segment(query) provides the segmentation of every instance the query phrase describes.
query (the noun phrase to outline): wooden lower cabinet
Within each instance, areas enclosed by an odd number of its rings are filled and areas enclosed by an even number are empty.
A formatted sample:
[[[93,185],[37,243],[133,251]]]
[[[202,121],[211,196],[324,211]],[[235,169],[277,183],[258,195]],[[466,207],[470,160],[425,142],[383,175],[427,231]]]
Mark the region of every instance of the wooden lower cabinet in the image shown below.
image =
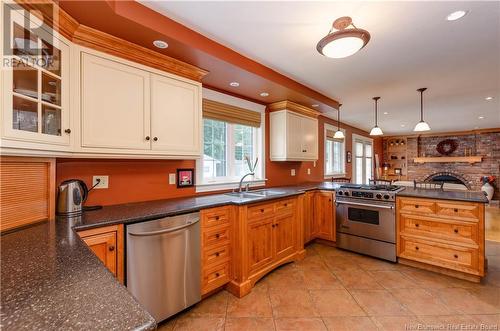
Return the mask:
[[[485,274],[484,204],[468,202],[430,199],[397,197],[397,253],[400,263],[407,264],[474,281],[479,281]]]
[[[305,252],[303,246],[303,231],[299,231],[303,226],[302,221],[301,198],[290,198],[252,205],[238,207],[238,218],[234,228],[234,232],[233,279],[228,285],[227,289],[236,296],[241,297],[249,293],[256,282],[279,265],[304,258]]]
[[[118,225],[102,227],[78,232],[79,235],[82,239],[102,262],[117,278],[123,285],[124,277],[124,248],[123,225]]]
[[[313,232],[315,237],[318,238],[331,241],[335,241],[335,215],[334,192],[326,192],[320,191],[315,193],[314,197],[313,226]]]

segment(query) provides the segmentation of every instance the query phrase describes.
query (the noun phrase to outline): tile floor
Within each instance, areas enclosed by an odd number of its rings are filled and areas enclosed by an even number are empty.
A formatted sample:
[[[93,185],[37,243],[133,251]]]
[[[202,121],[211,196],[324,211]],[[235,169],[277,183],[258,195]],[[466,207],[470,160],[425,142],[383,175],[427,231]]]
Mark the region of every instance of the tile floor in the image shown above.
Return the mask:
[[[429,272],[360,255],[316,243],[308,246],[306,258],[300,262],[287,264],[269,274],[260,281],[249,295],[239,299],[224,291],[217,293],[176,317],[159,325],[159,330],[191,330],[195,331],[236,330],[240,331],[295,330],[313,331],[320,330],[500,330],[500,242],[488,241],[486,248],[489,264],[489,273],[480,285]]]

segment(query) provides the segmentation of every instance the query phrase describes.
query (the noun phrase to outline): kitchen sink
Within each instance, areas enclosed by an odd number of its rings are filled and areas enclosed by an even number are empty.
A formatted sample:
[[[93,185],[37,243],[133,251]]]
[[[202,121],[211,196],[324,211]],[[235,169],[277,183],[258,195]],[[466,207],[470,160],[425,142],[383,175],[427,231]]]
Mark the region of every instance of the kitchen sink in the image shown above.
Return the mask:
[[[262,189],[260,190],[238,192],[225,193],[227,195],[242,198],[251,199],[255,199],[264,197],[268,197],[276,195],[280,195],[285,193],[286,192],[282,191],[267,189]]]

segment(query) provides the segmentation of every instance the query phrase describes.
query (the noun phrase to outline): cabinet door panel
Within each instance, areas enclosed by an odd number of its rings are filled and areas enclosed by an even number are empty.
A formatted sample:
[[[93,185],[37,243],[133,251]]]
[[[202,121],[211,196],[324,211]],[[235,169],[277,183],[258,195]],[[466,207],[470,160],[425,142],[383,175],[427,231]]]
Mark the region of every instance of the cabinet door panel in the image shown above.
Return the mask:
[[[302,128],[302,117],[291,113],[287,113],[287,158],[296,158],[300,159],[304,156],[302,150],[302,136],[301,132]]]
[[[117,243],[116,232],[107,232],[109,233],[98,234],[83,238],[84,241],[94,253],[113,274],[117,276],[117,253],[116,245]]]
[[[288,214],[284,215],[280,215],[276,216],[274,224],[273,232],[275,247],[275,256],[276,260],[286,257],[293,253],[295,250],[295,243],[296,239],[295,232],[295,218],[294,214]]]
[[[314,158],[318,159],[318,123],[316,119],[304,117],[302,119],[302,124],[301,128],[302,134],[302,155],[309,159]]]
[[[334,231],[335,229],[333,207],[333,194],[325,192],[318,192],[315,194],[314,213],[314,232],[316,236],[323,239],[328,240],[335,241],[335,235]]]
[[[152,75],[151,86],[151,130],[153,138],[158,138],[152,141],[152,150],[163,150],[173,154],[177,154],[200,155],[200,143],[201,113],[199,101],[199,86],[158,75]]]
[[[81,88],[82,118],[82,146],[87,147],[145,150],[150,149],[150,141],[145,138],[150,135],[149,78],[148,72],[89,54],[83,54],[82,65],[82,84]]]
[[[248,268],[249,274],[255,273],[267,265],[273,262],[274,255],[273,252],[273,218],[268,218],[249,222],[247,230],[248,242]]]

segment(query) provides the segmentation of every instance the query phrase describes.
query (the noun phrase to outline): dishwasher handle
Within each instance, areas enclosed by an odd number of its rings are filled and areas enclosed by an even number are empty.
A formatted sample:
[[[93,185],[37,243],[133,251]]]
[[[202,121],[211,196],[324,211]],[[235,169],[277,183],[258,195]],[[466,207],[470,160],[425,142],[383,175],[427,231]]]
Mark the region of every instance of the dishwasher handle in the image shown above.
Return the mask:
[[[195,221],[190,221],[184,225],[160,230],[148,232],[140,232],[136,233],[130,232],[127,234],[134,236],[150,236],[164,234],[174,232],[188,227],[195,224],[201,220],[198,217]]]

